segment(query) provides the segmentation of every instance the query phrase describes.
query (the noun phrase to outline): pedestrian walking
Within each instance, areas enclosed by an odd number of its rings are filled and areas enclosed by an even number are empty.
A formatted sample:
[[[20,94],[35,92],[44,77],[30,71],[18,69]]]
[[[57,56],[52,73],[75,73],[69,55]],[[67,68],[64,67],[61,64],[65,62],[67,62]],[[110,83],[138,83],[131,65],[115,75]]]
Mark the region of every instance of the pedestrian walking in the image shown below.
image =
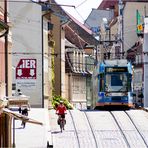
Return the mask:
[[[22,108],[22,115],[27,116],[28,116],[28,110],[26,106],[23,110]],[[24,129],[26,125],[26,124],[25,120],[22,120],[21,126],[22,125]]]
[[[18,88],[15,94],[15,96],[21,96],[22,94],[21,90],[19,89]],[[20,105],[18,110],[19,112],[20,114],[21,112],[21,105]]]
[[[18,110],[19,112],[20,114],[22,110],[21,109],[21,105],[20,105]]]

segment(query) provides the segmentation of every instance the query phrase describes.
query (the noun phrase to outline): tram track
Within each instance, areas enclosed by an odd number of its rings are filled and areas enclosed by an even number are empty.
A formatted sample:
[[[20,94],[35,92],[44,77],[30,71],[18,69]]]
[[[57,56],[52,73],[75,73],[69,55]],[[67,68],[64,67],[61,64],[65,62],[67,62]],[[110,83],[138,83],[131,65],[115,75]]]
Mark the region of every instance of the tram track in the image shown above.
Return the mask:
[[[54,125],[53,140],[55,147],[62,146],[61,142],[61,138],[65,137],[64,140],[67,145],[63,145],[64,147],[68,147],[73,146],[79,148],[99,148],[108,147],[112,144],[112,147],[135,148],[147,148],[148,146],[148,114],[144,111],[140,109],[141,110],[137,110],[132,109],[134,110],[123,111],[125,110],[111,111],[86,111],[72,110],[68,110],[67,117],[67,121],[66,125],[65,130],[62,134],[58,132],[60,126]],[[56,118],[54,118],[54,122],[56,122]]]
[[[139,129],[138,128],[129,114],[125,111],[126,114],[129,118],[135,128],[143,140],[144,144],[145,142],[146,147],[148,147],[148,145],[144,137],[141,133]]]
[[[96,137],[93,129],[90,121],[85,111],[84,113],[85,115],[87,120],[92,133],[95,143],[96,148],[98,148],[98,145]]]
[[[114,122],[118,129],[118,130],[122,136],[123,139],[126,147],[128,148],[137,147],[147,148],[148,146],[146,139],[147,138],[143,132],[141,128],[141,126],[137,125],[139,122],[136,123],[137,119],[137,116],[133,116],[133,111],[108,111],[109,114],[111,114],[111,118],[112,116]],[[103,142],[102,144],[98,143],[98,130],[96,134],[95,131],[94,124],[92,124],[92,118],[91,120],[89,119],[90,115],[90,114],[84,111],[81,115],[79,113],[80,118],[84,118],[83,119],[86,124],[89,131],[86,132],[90,134],[93,141],[93,148],[97,148],[103,145]],[[82,127],[78,125],[77,119],[75,119],[76,114],[73,112],[69,111],[70,113],[70,114],[74,128],[76,137],[77,138],[78,148],[85,146],[85,145],[82,140],[83,140],[82,137],[84,131],[82,130],[85,130],[80,128]],[[101,129],[100,132],[102,131]],[[139,114],[141,114],[140,112]],[[82,115],[83,113],[83,117]],[[89,124],[89,128],[88,126]]]
[[[88,117],[86,112],[84,111],[70,111],[71,117],[73,120],[76,134],[78,139],[79,145],[81,148],[85,147],[86,148],[97,148],[99,147],[97,141],[95,133],[89,120],[89,117]],[[77,117],[77,116],[79,113],[79,121]]]
[[[141,143],[142,147],[148,147],[148,145],[145,139],[145,138],[138,128],[131,116],[127,111],[122,111],[123,114],[122,115],[125,114],[126,120],[126,124],[130,126],[128,127],[127,125],[126,129],[124,126],[126,125],[123,126],[124,123],[121,123],[124,121],[120,119],[122,118],[120,117],[119,119],[119,115],[115,114],[118,112],[116,112],[110,111],[111,114],[120,130],[120,131],[124,137],[125,141],[126,142],[128,147],[132,147],[132,144],[137,145],[135,144],[139,145],[138,144],[140,145]],[[134,138],[133,136],[137,137],[138,140],[139,138],[139,141],[137,140],[139,143],[131,143],[132,140],[130,140]],[[132,132],[136,133],[133,135],[132,134]],[[130,138],[130,133],[132,136]],[[127,132],[130,131],[129,133]],[[121,113],[120,115],[121,116]],[[140,141],[142,142],[139,142]]]
[[[78,148],[82,148],[80,146],[79,136],[78,138],[78,132],[76,128],[76,126],[74,120],[74,119],[70,110],[69,111],[72,121],[74,128],[77,141],[78,147]]]
[[[110,113],[114,120],[120,131],[120,132],[122,135],[126,144],[128,148],[130,148],[130,145],[125,134],[124,133],[121,127],[118,122],[118,121],[113,113],[110,111]]]

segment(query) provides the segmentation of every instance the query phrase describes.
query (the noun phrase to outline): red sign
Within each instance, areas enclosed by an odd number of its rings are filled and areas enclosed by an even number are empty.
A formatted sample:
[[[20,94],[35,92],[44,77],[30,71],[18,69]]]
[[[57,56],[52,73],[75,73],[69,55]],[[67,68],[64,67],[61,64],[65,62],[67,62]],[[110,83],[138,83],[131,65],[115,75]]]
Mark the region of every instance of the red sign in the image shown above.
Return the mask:
[[[16,68],[16,79],[36,79],[36,67],[37,63],[36,65],[36,59],[20,59],[20,60]]]

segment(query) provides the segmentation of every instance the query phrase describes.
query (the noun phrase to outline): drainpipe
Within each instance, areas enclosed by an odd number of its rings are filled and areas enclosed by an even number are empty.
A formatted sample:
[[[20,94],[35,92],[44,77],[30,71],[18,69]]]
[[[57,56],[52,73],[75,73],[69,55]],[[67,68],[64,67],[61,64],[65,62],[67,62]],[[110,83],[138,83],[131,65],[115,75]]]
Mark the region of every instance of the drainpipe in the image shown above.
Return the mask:
[[[7,97],[8,95],[8,33],[6,33],[5,36],[5,78],[6,90],[5,93]],[[4,21],[6,25],[7,23],[7,0],[5,0],[4,3]]]
[[[41,19],[42,25],[41,23],[42,37],[42,108],[44,108],[44,37],[43,28],[44,30],[43,24],[44,16],[46,15],[43,14]]]
[[[3,35],[0,36],[1,37],[5,36],[4,37],[5,42],[4,46],[5,52],[4,51],[5,55],[5,96],[8,96],[8,33],[9,29],[7,25],[7,0],[5,0],[4,3],[4,21],[5,25],[4,23],[5,27],[3,27],[7,30],[6,31]],[[9,140],[11,141],[7,132],[3,135],[5,135],[4,140],[4,146],[8,147],[9,145]],[[5,117],[4,121],[5,119],[5,127],[8,132],[8,122],[9,122],[7,117],[5,115],[4,119]]]

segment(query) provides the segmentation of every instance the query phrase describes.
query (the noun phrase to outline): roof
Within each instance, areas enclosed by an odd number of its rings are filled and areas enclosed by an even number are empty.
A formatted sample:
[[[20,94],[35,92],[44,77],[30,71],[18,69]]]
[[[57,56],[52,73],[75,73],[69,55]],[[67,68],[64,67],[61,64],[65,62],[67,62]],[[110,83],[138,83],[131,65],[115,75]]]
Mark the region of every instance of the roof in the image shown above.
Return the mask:
[[[63,9],[61,9],[63,8],[59,6],[55,1],[56,0],[52,0],[51,2],[56,4],[58,5],[54,5],[52,6],[52,10],[58,13],[59,13],[64,16],[68,16],[70,20],[72,20],[74,22],[87,32],[87,33],[92,34],[92,31],[86,27],[83,25],[85,24],[83,24],[76,19],[66,11]]]
[[[65,36],[67,39],[68,40],[73,44],[82,49],[86,43],[81,37],[80,39],[80,37],[77,33],[77,31],[74,31],[71,27],[67,26],[65,28]]]
[[[65,40],[65,46],[71,48],[75,48],[77,47],[66,39]]]
[[[64,23],[65,33],[66,39],[77,47],[79,48],[83,48],[84,45],[89,44],[98,45],[98,43],[97,39],[94,38],[93,35],[92,31],[85,26],[72,16],[67,12],[62,9],[59,5],[53,5],[52,9],[57,13],[58,13],[63,16],[68,17],[68,21],[65,25]],[[56,4],[55,0],[51,0],[51,2]]]
[[[115,60],[106,60],[103,62],[107,65],[105,66],[116,66],[114,65],[122,66],[126,66],[127,65],[127,61],[128,60],[124,59],[117,60],[119,59]]]
[[[101,4],[99,5],[98,9],[103,9],[110,8],[114,8],[114,5],[117,4],[118,4],[119,0],[103,0]],[[148,0],[121,0],[124,2],[148,2]]]
[[[111,21],[111,20],[113,17],[113,13],[111,13],[111,10],[106,10],[92,9],[91,13],[90,13],[85,22],[85,26],[92,27],[96,27],[101,26],[102,22],[103,17],[104,18],[107,18],[107,20]]]
[[[111,8],[115,7],[113,6],[118,3],[118,0],[103,0],[99,6],[98,9],[102,9]]]
[[[87,33],[92,34],[92,31],[85,26],[85,25],[80,22],[67,12],[66,13],[72,20],[73,21],[83,29],[84,29]]]

